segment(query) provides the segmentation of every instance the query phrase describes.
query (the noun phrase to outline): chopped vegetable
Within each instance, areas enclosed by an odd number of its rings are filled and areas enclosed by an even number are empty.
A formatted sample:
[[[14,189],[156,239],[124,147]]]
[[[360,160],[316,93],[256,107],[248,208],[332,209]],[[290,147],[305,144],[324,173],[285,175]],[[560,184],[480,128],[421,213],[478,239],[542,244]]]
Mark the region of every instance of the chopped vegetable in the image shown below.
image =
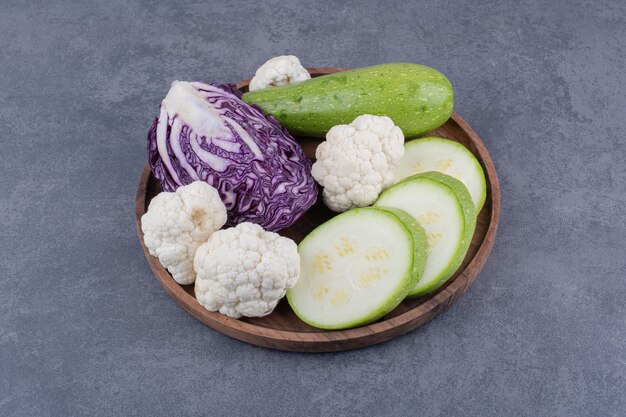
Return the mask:
[[[265,115],[256,107],[247,105],[240,100],[241,94],[232,84],[225,85],[175,81],[162,103],[159,118],[155,120],[148,134],[148,147],[149,161],[154,174],[164,191],[173,191],[180,186],[199,180],[207,182],[218,190],[228,212],[228,226],[247,221],[259,224],[268,230],[279,230],[292,224],[316,201],[317,187],[310,173],[311,164],[300,147],[286,130],[282,128],[274,118]]]
[[[310,74],[301,64],[298,58],[293,55],[285,55],[272,58],[259,67],[256,72],[249,85],[249,91],[255,91],[272,87],[297,83],[311,78]]]
[[[370,206],[377,198],[381,191],[393,183],[393,175],[394,169],[404,155],[403,136],[401,131],[390,118],[382,116],[360,115],[351,124],[334,126],[326,136],[326,141],[317,146],[316,155],[317,159],[312,168],[312,176],[324,187],[323,194],[325,204],[333,211],[342,212],[351,208]]]
[[[462,144],[452,140],[435,137],[429,137],[405,142],[405,155],[396,168],[394,182],[398,182],[403,179],[420,172],[437,171],[451,176],[463,182],[472,197],[477,213],[482,209],[486,196],[486,181],[483,169],[475,156]]]
[[[301,276],[295,286],[287,292],[289,303],[296,314],[304,321],[313,326],[326,329],[343,329],[357,326],[374,321],[391,311],[403,300],[418,281],[423,271],[426,258],[426,240],[423,230],[411,216],[400,210],[368,207],[354,209],[339,215],[318,227],[301,242],[298,248],[301,258]]]
[[[443,74],[429,67],[410,63],[389,63],[325,75],[291,85],[282,86],[249,92],[244,95],[244,102],[258,104],[266,113],[271,114],[294,135],[324,137],[332,126],[349,123],[359,115],[370,114],[390,117],[402,130],[406,138],[422,134],[441,126],[451,116],[453,109],[453,91],[450,82]]]
[[[469,193],[463,183],[447,175],[436,172],[427,172],[412,176],[391,187],[382,193],[374,206],[393,207],[404,210],[413,216],[425,230],[428,242],[429,253],[423,276],[411,291],[409,296],[420,296],[436,290],[452,276],[462,263],[472,238],[476,222],[476,212]]]
[[[144,234],[144,242],[150,253],[158,258],[162,265],[168,269],[175,281],[183,285],[191,284],[197,279],[193,267],[193,260],[197,247],[206,241],[212,233],[221,228],[226,222],[226,209],[215,189],[206,183],[197,181],[188,185],[180,187],[174,192],[162,192],[151,200],[148,210],[141,218],[141,227]]]
[[[208,241],[199,247],[195,256],[194,265],[197,275],[195,286],[195,294],[198,302],[210,311],[217,311],[230,317],[237,318],[242,316],[253,317],[260,317],[271,313],[280,299],[284,297],[286,290],[294,285],[298,279],[300,268],[300,259],[295,242],[275,233],[265,231],[258,225],[246,222],[232,228],[221,230],[211,235]]]

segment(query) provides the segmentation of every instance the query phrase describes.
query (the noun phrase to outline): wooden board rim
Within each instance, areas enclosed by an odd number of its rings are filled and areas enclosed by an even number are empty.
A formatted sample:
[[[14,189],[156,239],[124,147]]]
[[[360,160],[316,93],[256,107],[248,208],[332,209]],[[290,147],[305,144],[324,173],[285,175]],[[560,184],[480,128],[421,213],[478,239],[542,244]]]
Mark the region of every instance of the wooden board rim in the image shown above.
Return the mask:
[[[493,246],[497,230],[500,207],[500,195],[498,179],[493,162],[482,141],[469,125],[454,112],[451,118],[471,139],[482,163],[490,190],[491,215],[487,231],[474,257],[459,276],[449,283],[444,289],[415,307],[391,318],[353,329],[319,332],[298,332],[273,329],[230,318],[216,312],[210,312],[200,305],[197,300],[176,283],[158,260],[150,254],[144,243],[141,227],[141,217],[145,212],[146,193],[151,174],[149,164],[145,165],[137,188],[135,204],[136,227],[141,245],[150,266],[157,279],[171,297],[190,314],[210,327],[236,339],[262,347],[291,351],[318,352],[348,350],[383,342],[412,330],[427,322],[454,302],[470,287],[484,266]],[[344,70],[337,68],[309,68],[312,75],[324,74]],[[247,86],[248,80],[237,83],[238,89]]]

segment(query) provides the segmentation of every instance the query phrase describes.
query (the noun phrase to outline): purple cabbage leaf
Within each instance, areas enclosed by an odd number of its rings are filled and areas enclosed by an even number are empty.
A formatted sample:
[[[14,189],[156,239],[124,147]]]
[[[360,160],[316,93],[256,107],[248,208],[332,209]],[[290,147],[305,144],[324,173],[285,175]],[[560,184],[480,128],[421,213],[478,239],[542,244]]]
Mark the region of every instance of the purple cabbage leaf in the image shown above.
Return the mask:
[[[148,158],[153,173],[164,191],[171,191],[197,180],[205,181],[218,190],[228,212],[228,227],[247,221],[259,224],[267,230],[276,231],[291,225],[316,202],[318,189],[311,175],[311,161],[306,157],[302,148],[293,138],[272,116],[266,115],[256,106],[246,104],[241,100],[242,94],[233,84],[209,84],[198,82],[174,81],[161,105],[159,117],[155,119],[148,133]]]

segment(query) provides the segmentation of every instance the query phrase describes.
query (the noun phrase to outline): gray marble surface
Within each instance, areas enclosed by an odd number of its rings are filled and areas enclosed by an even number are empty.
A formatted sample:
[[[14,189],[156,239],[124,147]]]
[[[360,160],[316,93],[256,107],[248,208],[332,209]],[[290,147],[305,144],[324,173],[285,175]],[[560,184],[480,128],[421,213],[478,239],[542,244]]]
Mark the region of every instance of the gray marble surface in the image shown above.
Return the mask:
[[[333,2],[293,1],[0,1],[0,416],[303,416],[626,416],[626,2],[618,0],[538,1],[355,1]],[[163,291],[148,269],[136,236],[133,215],[134,190],[145,159],[145,134],[172,79],[234,81],[250,76],[265,59],[284,53],[297,54],[307,66],[355,67],[390,61],[412,61],[436,67],[450,78],[456,90],[456,111],[474,127],[493,156],[500,177],[502,204],[499,233],[491,258],[472,289],[453,307],[419,330],[376,347],[336,354],[290,354],[253,347],[212,331],[181,310]]]

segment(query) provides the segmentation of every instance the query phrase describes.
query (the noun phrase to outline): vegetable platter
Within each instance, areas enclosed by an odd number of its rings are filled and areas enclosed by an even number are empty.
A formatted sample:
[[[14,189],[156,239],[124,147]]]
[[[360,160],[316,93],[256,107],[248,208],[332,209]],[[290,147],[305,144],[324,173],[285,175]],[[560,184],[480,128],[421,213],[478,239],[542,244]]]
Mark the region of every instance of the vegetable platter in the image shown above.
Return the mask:
[[[149,265],[163,288],[183,309],[206,325],[235,339],[263,347],[288,351],[325,352],[355,349],[387,341],[427,323],[461,297],[478,277],[493,247],[501,203],[495,166],[480,138],[460,116],[452,112],[452,89],[446,78],[434,70],[413,64],[389,64],[350,71],[337,68],[302,68],[296,57],[278,57],[264,64],[253,79],[230,85],[174,82],[148,135],[149,160],[139,180],[135,208],[138,234]],[[199,131],[221,129],[198,113],[207,103],[213,103],[209,113],[221,112],[223,120],[240,117],[249,121],[232,128],[251,150],[273,158],[258,158],[253,169],[226,166],[197,147],[188,167],[182,155],[193,146],[193,134],[204,140]],[[212,169],[194,182],[185,175],[195,176],[197,155],[203,155]],[[352,184],[341,177],[357,178],[349,170],[363,172],[380,182]],[[355,155],[381,154],[374,159],[355,162],[344,159],[356,148]],[[257,139],[245,135],[252,127],[274,139]],[[402,76],[429,80],[415,89]],[[375,117],[377,101],[392,107]],[[380,82],[388,71],[399,76],[385,85]],[[240,150],[235,142],[222,142],[222,148]],[[220,172],[236,173],[236,180],[222,178]],[[249,187],[257,182],[265,184],[261,191]],[[383,96],[389,91],[396,91],[394,100]],[[284,161],[285,166],[276,167],[276,161]],[[261,217],[255,207],[265,208]],[[222,104],[235,99],[238,105]]]

